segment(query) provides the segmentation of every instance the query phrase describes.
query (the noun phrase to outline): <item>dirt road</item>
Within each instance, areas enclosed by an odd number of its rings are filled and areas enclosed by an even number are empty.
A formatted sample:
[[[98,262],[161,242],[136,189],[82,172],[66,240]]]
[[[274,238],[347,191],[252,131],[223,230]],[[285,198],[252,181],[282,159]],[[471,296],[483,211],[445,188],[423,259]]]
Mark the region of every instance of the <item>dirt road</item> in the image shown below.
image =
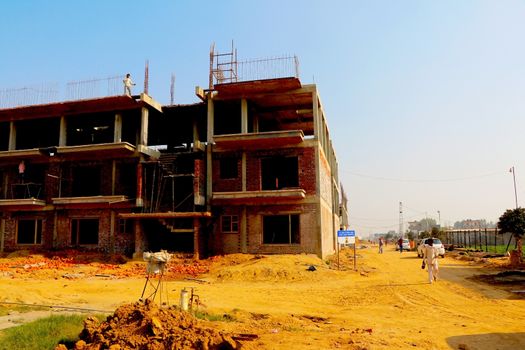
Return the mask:
[[[185,287],[195,287],[202,303],[201,309],[213,314],[224,315],[229,321],[213,322],[214,327],[237,333],[257,333],[258,339],[249,342],[254,348],[269,349],[494,349],[525,349],[525,299],[519,299],[508,292],[493,286],[477,283],[468,279],[475,274],[488,273],[487,269],[472,263],[449,258],[441,259],[440,280],[430,286],[427,281],[427,276],[414,252],[398,253],[388,246],[384,254],[378,254],[375,248],[358,250],[358,271],[353,271],[349,251],[343,251],[341,260],[349,269],[342,271],[335,270],[317,258],[305,255],[260,257],[237,255],[215,259],[208,275],[198,277],[210,283],[193,280],[176,280],[167,282],[165,288],[172,303],[176,303],[181,289]],[[69,279],[46,275],[18,276],[14,273],[0,278],[0,300],[5,301],[44,304],[66,305],[110,311],[120,304],[136,301],[142,292],[144,278],[117,279],[100,277]],[[315,271],[306,270],[311,265],[316,267]],[[73,268],[70,274],[78,272]]]

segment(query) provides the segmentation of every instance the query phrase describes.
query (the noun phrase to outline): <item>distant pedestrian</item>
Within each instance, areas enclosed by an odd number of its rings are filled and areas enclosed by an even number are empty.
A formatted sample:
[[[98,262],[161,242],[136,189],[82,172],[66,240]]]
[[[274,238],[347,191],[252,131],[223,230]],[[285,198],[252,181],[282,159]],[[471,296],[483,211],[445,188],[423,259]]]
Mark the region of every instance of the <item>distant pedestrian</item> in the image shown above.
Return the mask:
[[[24,183],[25,177],[26,165],[24,160],[21,160],[18,166],[18,173],[19,179],[21,183]]]
[[[131,87],[137,85],[132,81],[131,77],[132,76],[128,73],[123,81],[124,85],[124,94],[131,96]]]
[[[378,245],[379,243],[379,253],[382,254],[383,252],[384,241],[382,237],[380,237],[379,240]]]
[[[439,253],[437,248],[433,247],[433,238],[428,238],[425,242],[423,249],[423,258],[422,267],[427,266],[428,272],[429,283],[431,284],[438,279],[439,268],[438,265],[438,257]]]
[[[402,253],[403,249],[403,238],[400,237],[397,242],[397,245],[398,243],[400,253]]]

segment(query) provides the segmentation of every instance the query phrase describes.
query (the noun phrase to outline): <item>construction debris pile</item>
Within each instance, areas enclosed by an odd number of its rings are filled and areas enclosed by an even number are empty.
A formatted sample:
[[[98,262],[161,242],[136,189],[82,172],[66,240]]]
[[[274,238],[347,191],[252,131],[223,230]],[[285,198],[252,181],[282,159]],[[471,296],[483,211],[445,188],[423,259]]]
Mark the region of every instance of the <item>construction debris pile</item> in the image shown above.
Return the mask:
[[[203,349],[218,350],[241,349],[241,344],[233,339],[231,335],[206,327],[198,320],[190,314],[173,307],[167,309],[161,308],[147,299],[144,303],[140,302],[124,305],[118,308],[113,315],[108,317],[106,321],[100,323],[94,316],[84,320],[84,328],[80,335],[80,340],[75,345],[75,349],[91,350],[96,349],[146,349],[151,350],[174,349]]]
[[[14,278],[31,276],[33,278],[66,278],[71,279],[77,276],[78,278],[95,277],[126,278],[142,278],[145,274],[145,268],[146,262],[130,261],[121,256],[109,257],[102,254],[92,253],[81,253],[71,250],[68,254],[54,255],[47,257],[40,254],[28,254],[0,258],[0,277]],[[177,279],[186,276],[196,277],[209,271],[209,262],[205,260],[197,260],[181,257],[173,257],[163,274],[166,279]]]

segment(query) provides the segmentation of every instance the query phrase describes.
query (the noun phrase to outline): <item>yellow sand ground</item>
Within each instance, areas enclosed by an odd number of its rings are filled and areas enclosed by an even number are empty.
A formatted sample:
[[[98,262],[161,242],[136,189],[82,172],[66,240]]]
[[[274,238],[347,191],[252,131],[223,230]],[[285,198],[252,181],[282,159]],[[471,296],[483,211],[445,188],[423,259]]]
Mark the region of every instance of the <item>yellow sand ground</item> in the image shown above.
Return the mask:
[[[374,247],[358,250],[357,271],[353,271],[352,252],[345,249],[341,254],[342,270],[337,270],[314,256],[306,255],[253,256],[249,255],[233,255],[213,260],[210,273],[195,280],[169,281],[165,283],[163,298],[176,305],[182,288],[195,287],[202,304],[200,309],[213,314],[227,315],[231,322],[213,322],[215,327],[237,333],[258,334],[258,339],[249,342],[249,348],[268,349],[491,349],[525,349],[525,301],[498,287],[475,282],[467,278],[477,274],[490,273],[491,269],[472,262],[448,258],[440,259],[440,280],[431,285],[427,281],[426,271],[421,270],[421,261],[414,252],[397,253],[389,246],[381,256]],[[69,279],[48,274],[18,277],[15,272],[0,277],[0,301],[63,305],[112,311],[120,304],[134,302],[140,297],[144,284],[144,278],[115,279],[104,277]],[[310,265],[314,265],[317,271],[306,271]],[[73,267],[69,273],[76,273]]]

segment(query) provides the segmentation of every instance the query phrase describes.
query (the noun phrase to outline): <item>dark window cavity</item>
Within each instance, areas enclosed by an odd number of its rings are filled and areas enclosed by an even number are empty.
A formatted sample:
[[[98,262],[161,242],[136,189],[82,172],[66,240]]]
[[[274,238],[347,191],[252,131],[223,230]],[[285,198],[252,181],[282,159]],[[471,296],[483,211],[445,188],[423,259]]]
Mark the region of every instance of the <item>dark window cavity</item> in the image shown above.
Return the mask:
[[[17,244],[42,244],[42,219],[18,219],[17,236]]]
[[[263,216],[263,244],[300,244],[299,219],[299,214],[289,214],[287,215],[281,215]]]
[[[98,245],[99,227],[99,219],[72,219],[71,228],[71,241],[72,245]]]
[[[286,188],[291,188],[298,187],[298,157],[273,157],[271,158],[265,158],[261,159],[262,190],[276,190]]]
[[[238,177],[238,159],[233,157],[226,157],[220,159],[220,178],[223,179],[233,179]]]
[[[101,167],[77,167],[73,169],[73,197],[94,196],[101,195]]]

